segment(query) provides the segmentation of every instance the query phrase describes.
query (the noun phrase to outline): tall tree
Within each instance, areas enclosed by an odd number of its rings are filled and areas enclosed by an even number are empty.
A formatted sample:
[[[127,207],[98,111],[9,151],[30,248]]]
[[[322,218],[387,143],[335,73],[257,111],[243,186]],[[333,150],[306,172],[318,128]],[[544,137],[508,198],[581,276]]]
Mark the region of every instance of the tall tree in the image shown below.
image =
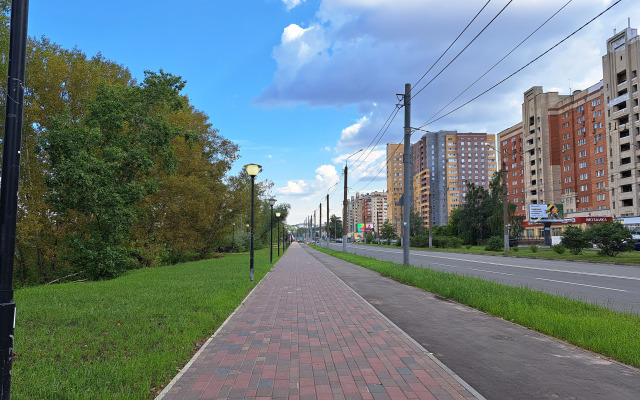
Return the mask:
[[[69,237],[69,260],[77,269],[84,268],[91,278],[96,279],[113,277],[135,264],[128,249],[131,230],[138,217],[136,206],[147,195],[157,191],[159,184],[158,173],[169,175],[176,171],[177,162],[171,142],[174,138],[184,134],[183,129],[169,122],[168,115],[181,109],[184,104],[179,94],[185,83],[180,78],[160,71],[159,73],[146,72],[142,85],[99,85],[95,98],[88,103],[88,111],[85,118],[76,121],[67,114],[53,121],[52,129],[44,133],[43,146],[49,156],[51,172],[46,180],[52,192],[48,199],[57,213],[64,218],[74,217],[82,221],[81,228]]]

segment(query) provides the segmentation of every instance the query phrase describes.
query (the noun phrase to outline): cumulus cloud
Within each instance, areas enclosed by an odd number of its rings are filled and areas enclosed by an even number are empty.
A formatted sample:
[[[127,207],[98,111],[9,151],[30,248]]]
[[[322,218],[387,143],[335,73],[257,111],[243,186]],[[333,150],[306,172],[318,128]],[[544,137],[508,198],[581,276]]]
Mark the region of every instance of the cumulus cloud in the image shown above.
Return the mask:
[[[356,144],[357,146],[358,141],[356,140],[359,132],[362,130],[363,126],[367,126],[369,121],[368,116],[363,116],[358,122],[348,127],[343,129],[342,132],[339,143],[338,142],[339,146],[347,146]]]
[[[405,83],[415,83],[425,72],[484,4],[473,0],[450,2],[431,0],[322,0],[314,18],[299,25],[284,27],[281,42],[272,50],[277,66],[272,81],[256,99],[258,104],[273,106],[304,104],[313,107],[335,107],[356,106],[361,115],[366,115],[369,127],[356,124],[334,134],[341,144],[347,144],[347,135],[358,139],[358,145],[376,134],[397,101],[395,94],[402,92]],[[593,0],[574,1],[475,86],[441,113],[436,113],[556,11],[562,5],[554,0],[540,0],[533,2],[513,2],[464,53],[412,101],[412,125],[417,126],[468,101],[521,67],[565,37],[604,9],[611,1]],[[618,6],[531,66],[491,92],[451,115],[433,123],[427,129],[458,129],[480,127],[497,132],[519,117],[519,106],[510,104],[521,102],[524,91],[533,86],[556,87],[568,93],[571,78],[571,89],[583,89],[601,79],[601,61],[606,39],[612,35],[613,29],[626,27],[626,17],[640,13],[640,3],[635,2]],[[414,89],[414,93],[431,80],[498,12],[506,2],[489,5],[476,21],[431,73]],[[402,122],[395,121],[390,131],[401,131]]]
[[[287,182],[287,186],[275,189],[276,193],[279,193],[285,195],[301,195],[306,193],[307,183],[303,180],[291,181],[291,180]]]
[[[324,193],[326,193],[328,189],[336,184],[340,179],[338,176],[336,168],[332,165],[322,165],[316,169],[315,181],[307,182],[303,180],[291,181],[287,181],[287,186],[274,189],[276,193],[289,196],[302,198],[304,200],[317,197]]]
[[[296,7],[306,0],[282,0],[288,11]]]

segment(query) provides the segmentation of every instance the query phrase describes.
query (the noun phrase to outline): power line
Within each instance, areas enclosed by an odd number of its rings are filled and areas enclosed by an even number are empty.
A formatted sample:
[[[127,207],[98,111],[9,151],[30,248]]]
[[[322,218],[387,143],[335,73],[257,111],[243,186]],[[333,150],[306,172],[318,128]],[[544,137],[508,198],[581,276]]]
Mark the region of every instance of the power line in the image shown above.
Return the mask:
[[[419,94],[451,65],[471,44],[475,42],[475,41],[502,13],[514,0],[510,0],[489,22],[454,58],[435,76],[420,89],[416,93],[412,95],[411,99],[415,98]]]
[[[623,0],[618,0],[587,22],[560,41],[550,48],[505,78],[478,95],[456,108],[434,120],[428,122],[420,126],[420,128],[435,122],[449,115],[481,97],[517,74],[554,49],[567,40],[601,16],[607,12]]]
[[[470,89],[491,71],[509,56],[523,44],[529,39],[538,31],[574,0],[569,0],[559,9],[524,39],[503,57],[478,78],[470,85],[459,94],[452,100],[432,116],[427,122],[428,125],[433,118],[434,118],[455,101],[459,98]]]
[[[368,155],[363,158],[361,162],[357,165],[353,167],[351,171],[353,172],[362,166],[367,158],[373,151],[378,144],[384,136],[390,127],[392,122],[394,121],[401,107],[400,108],[397,104],[396,107],[390,116],[385,123],[386,127],[383,132],[378,139],[374,146],[370,150]],[[354,165],[360,160],[360,156],[355,160]],[[363,154],[367,151],[365,150]]]
[[[487,7],[491,0],[488,0],[482,8],[478,12],[474,17],[460,33],[449,46],[422,76],[416,83],[411,86],[416,87],[422,80],[445,55],[457,41],[466,31],[469,27],[477,18],[483,10]]]

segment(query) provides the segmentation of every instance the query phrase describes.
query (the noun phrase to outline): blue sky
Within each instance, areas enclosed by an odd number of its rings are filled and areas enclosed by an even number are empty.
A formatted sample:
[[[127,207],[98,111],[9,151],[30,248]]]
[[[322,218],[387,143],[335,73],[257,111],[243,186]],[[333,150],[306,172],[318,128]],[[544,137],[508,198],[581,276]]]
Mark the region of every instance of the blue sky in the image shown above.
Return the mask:
[[[384,144],[402,141],[402,110],[387,130],[383,128],[407,82],[414,85],[487,2],[479,0],[238,0],[124,1],[30,0],[29,36],[45,36],[66,48],[77,47],[90,56],[99,53],[129,68],[135,77],[142,78],[144,70],[165,70],[188,81],[184,91],[196,108],[205,112],[221,135],[240,145],[241,158],[231,172],[235,174],[245,163],[258,163],[264,167],[258,178],[273,181],[273,196],[293,206],[288,223],[302,223],[321,203],[326,216],[326,194],[330,193],[331,213],[341,214],[344,158],[364,147],[370,149],[350,158],[349,194],[385,189]],[[611,10],[531,66],[476,101],[422,129],[496,133],[519,121],[523,92],[536,85],[563,94],[592,85],[601,79],[601,60],[608,37],[626,27],[631,16],[631,28],[640,28],[640,1],[623,0]],[[412,127],[421,126],[561,7],[566,0],[513,0],[467,50],[412,100]],[[616,1],[604,0],[574,0],[518,49],[451,105],[447,111],[469,100],[538,56]],[[414,88],[414,94],[459,53],[509,1],[492,0],[435,68]],[[414,140],[423,135],[417,131]]]

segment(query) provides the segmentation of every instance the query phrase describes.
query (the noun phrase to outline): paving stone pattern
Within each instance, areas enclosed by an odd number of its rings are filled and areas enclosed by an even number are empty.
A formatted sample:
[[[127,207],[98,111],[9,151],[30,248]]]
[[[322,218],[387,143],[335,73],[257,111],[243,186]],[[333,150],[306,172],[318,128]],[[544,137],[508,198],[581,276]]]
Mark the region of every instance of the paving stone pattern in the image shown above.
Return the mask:
[[[412,341],[295,242],[212,340],[198,353],[191,363],[160,397],[164,400],[191,399],[461,399],[476,398]]]

